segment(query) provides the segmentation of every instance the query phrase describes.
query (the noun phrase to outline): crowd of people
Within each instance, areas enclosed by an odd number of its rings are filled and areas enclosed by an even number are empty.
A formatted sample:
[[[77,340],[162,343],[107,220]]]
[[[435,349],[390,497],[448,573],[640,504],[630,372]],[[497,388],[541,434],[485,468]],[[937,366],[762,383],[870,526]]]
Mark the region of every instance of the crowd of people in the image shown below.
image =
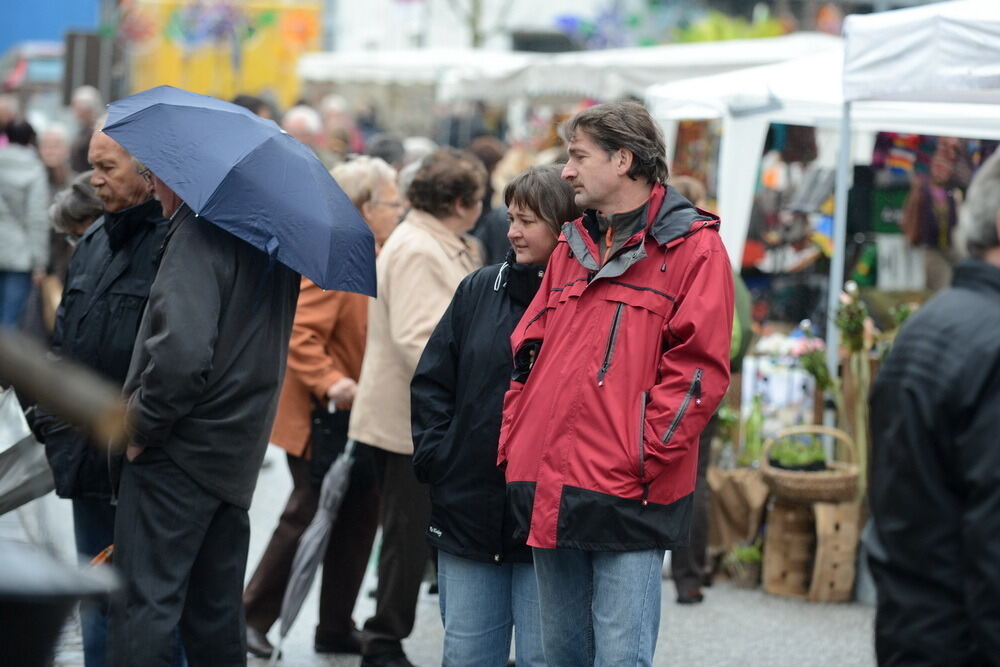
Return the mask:
[[[46,280],[58,280],[60,299],[48,332],[43,316],[33,325],[57,355],[87,365],[122,387],[129,414],[127,451],[116,455],[41,405],[32,426],[46,448],[58,495],[72,501],[77,551],[88,561],[110,546],[126,591],[115,603],[89,602],[81,613],[86,665],[237,665],[275,651],[267,636],[279,618],[297,547],[319,504],[320,484],[332,460],[353,440],[355,464],[323,561],[315,652],[360,654],[365,667],[411,666],[401,644],[414,627],[418,594],[429,561],[437,567],[445,665],[507,665],[513,640],[517,665],[652,664],[660,622],[661,571],[665,551],[674,551],[678,602],[699,602],[704,559],[704,473],[712,418],[729,385],[735,284],[716,216],[697,207],[697,187],[668,180],[664,137],[644,107],[631,101],[597,105],[578,112],[562,127],[562,162],[512,170],[503,142],[484,135],[464,149],[373,131],[352,121],[341,98],[329,97],[318,108],[297,104],[278,119],[284,130],[314,151],[366,222],[375,240],[378,298],[327,290],[197,215],[174,189],[107,134],[93,90],[73,96],[81,133],[75,141],[57,125],[37,136],[8,98],[0,101],[0,311],[3,326],[29,326],[32,297],[43,303]],[[285,450],[293,488],[263,555],[246,583],[250,505],[268,442]],[[996,288],[997,209],[992,199],[978,223],[976,266],[959,271],[964,281]],[[881,524],[877,572],[893,605],[910,594],[897,579],[901,519]],[[375,538],[381,528],[375,614],[359,626],[352,615]],[[267,118],[278,114],[258,98],[242,95],[233,102]],[[873,514],[896,517],[892,498],[880,491],[872,495]],[[885,410],[875,430],[898,433],[893,410]],[[879,638],[888,652],[899,629],[884,621]],[[885,378],[874,399],[901,396]],[[985,432],[990,419],[980,411],[970,427]],[[875,479],[888,466],[876,449]],[[83,136],[85,163],[72,160]]]

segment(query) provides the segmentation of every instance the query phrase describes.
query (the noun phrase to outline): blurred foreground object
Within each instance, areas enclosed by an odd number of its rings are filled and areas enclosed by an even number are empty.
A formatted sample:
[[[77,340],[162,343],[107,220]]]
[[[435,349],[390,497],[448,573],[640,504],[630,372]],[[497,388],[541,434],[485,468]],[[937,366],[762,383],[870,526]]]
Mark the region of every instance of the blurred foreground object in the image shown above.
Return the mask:
[[[54,489],[54,480],[46,459],[44,449],[36,440],[29,427],[14,390],[10,388],[0,391],[0,516]]]
[[[66,618],[77,601],[83,598],[104,597],[117,589],[117,580],[111,568],[81,568],[62,564],[46,552],[18,542],[0,540],[0,664],[33,667],[51,664],[54,645]]]
[[[124,428],[125,408],[121,400],[120,390],[94,373],[69,362],[52,359],[43,345],[14,331],[2,331],[0,335],[0,378],[16,387],[20,394],[45,405],[53,412],[70,422],[87,430],[96,442],[107,443],[112,447],[119,447],[124,441]]]

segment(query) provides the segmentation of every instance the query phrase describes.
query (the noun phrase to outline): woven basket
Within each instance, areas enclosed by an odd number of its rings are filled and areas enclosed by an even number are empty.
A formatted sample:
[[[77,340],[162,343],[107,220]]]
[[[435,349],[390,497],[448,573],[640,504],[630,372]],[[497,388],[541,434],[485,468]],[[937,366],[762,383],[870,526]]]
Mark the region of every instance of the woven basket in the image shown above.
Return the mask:
[[[818,425],[803,425],[783,429],[765,443],[760,461],[760,470],[766,482],[775,496],[786,500],[803,503],[824,502],[844,502],[852,500],[856,497],[858,486],[859,468],[853,461],[855,454],[855,445],[851,436],[839,429]],[[786,437],[803,434],[808,435],[829,435],[840,441],[852,462],[828,462],[826,471],[793,471],[775,467],[769,464],[769,451],[776,442]]]

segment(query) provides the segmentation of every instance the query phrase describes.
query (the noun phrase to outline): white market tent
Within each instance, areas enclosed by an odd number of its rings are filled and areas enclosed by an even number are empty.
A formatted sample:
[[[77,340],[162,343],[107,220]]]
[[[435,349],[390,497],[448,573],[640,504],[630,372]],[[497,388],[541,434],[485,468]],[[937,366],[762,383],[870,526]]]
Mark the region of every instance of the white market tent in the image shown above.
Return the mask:
[[[312,82],[391,84],[403,85],[436,85],[447,70],[463,66],[480,67],[490,71],[501,71],[522,66],[534,58],[537,54],[469,49],[410,49],[406,50],[377,51],[319,52],[304,54],[298,62],[298,74],[303,81]]]
[[[844,105],[841,127],[841,150],[838,165],[836,189],[835,248],[839,250],[831,263],[831,284],[828,312],[834,313],[837,303],[837,288],[843,283],[843,260],[846,232],[846,217],[850,144],[848,137],[855,118],[871,100],[902,100],[916,104],[934,103],[943,100],[975,103],[1000,116],[1000,3],[995,0],[957,0],[864,16],[849,16],[845,22]],[[831,319],[827,332],[827,363],[832,370],[836,368],[839,333]],[[958,136],[970,136],[971,131]]]
[[[838,42],[824,51],[787,62],[674,82],[649,88],[646,92],[646,99],[654,118],[666,125],[678,120],[720,119],[723,124],[718,171],[718,209],[723,222],[721,234],[734,266],[739,266],[747,233],[759,158],[769,124],[773,122],[832,128],[840,125],[843,114],[842,74],[845,48]],[[857,131],[893,131],[976,138],[1000,138],[1000,108],[985,105],[940,103],[920,104],[892,101],[888,102],[867,102],[857,105],[853,117],[853,129]]]
[[[508,59],[491,62],[487,59],[470,60],[444,73],[438,88],[438,101],[475,100],[501,102],[527,98],[566,97],[591,97],[608,100],[629,94],[640,95],[650,86],[659,83],[783,61],[827,48],[839,42],[838,38],[818,33],[799,33],[782,37],[718,42],[675,44],[652,47],[537,54],[520,62]]]

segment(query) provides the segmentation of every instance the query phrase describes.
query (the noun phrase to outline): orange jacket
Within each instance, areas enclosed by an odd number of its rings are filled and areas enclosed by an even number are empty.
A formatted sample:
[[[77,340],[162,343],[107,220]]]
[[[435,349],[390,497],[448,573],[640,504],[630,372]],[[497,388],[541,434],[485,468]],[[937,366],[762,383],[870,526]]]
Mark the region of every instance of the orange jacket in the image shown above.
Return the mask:
[[[294,456],[309,456],[308,445],[311,426],[310,415],[313,406],[310,395],[326,405],[326,391],[335,382],[344,377],[358,379],[364,354],[367,323],[367,297],[359,294],[335,291],[325,291],[303,276],[290,342],[286,373],[279,400],[277,413],[270,440]],[[349,409],[351,405],[337,405],[341,409]]]

